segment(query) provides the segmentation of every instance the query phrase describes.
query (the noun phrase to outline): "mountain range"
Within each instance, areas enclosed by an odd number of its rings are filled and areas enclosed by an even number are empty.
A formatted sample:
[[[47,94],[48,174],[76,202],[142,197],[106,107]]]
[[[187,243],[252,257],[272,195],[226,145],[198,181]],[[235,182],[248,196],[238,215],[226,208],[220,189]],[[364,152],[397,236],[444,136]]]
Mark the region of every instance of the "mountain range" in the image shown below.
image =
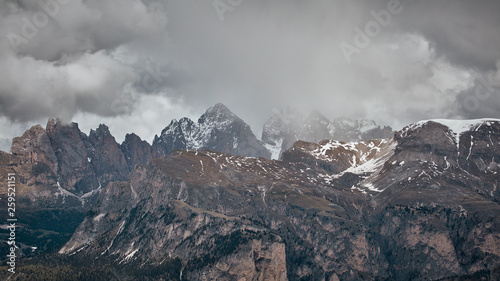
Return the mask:
[[[279,111],[275,110],[274,115],[264,124],[262,136],[262,140],[266,146],[272,153],[272,159],[279,159],[282,152],[288,149],[298,140],[313,142],[318,142],[327,139],[342,141],[347,142],[391,138],[394,132],[389,126],[381,127],[376,124],[373,120],[353,120],[346,118],[339,118],[332,121],[328,119],[318,111],[313,111],[306,117],[296,110],[292,108],[286,107]]]
[[[381,128],[371,121],[329,120],[315,111],[306,119],[293,112],[279,112],[264,125],[262,140],[258,140],[247,125],[220,103],[210,109],[196,122],[186,118],[172,121],[150,145],[133,134],[127,135],[123,143],[119,145],[104,124],[87,135],[79,131],[77,123],[65,124],[56,119],[50,119],[45,129],[38,124],[13,141],[10,153],[0,152],[0,180],[6,182],[7,173],[14,172],[19,180],[16,189],[19,223],[19,280],[31,280],[36,276],[52,275],[72,280],[500,280],[500,275],[500,173],[500,120],[490,119],[466,120],[428,120],[411,124],[395,133],[389,127]],[[1,243],[0,251],[2,255],[8,251],[6,243]],[[2,241],[9,234],[2,227]],[[0,275],[6,277],[6,269]]]

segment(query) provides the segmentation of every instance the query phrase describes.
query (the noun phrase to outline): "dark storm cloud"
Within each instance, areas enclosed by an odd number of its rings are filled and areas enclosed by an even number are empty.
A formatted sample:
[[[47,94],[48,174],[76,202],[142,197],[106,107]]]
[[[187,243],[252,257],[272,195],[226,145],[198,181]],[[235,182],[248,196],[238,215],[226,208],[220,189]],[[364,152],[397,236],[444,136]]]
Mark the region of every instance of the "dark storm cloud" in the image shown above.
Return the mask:
[[[69,119],[78,111],[93,113],[103,116],[118,115],[111,106],[114,101],[126,97],[132,83],[140,82],[140,63],[127,61],[116,51],[119,47],[135,41],[141,41],[154,36],[160,37],[165,35],[166,15],[162,4],[129,0],[93,1],[68,0],[18,1],[0,0],[1,17],[0,22],[0,35],[2,39],[0,46],[0,109],[3,115],[15,120],[24,121],[56,115]]]
[[[349,65],[338,47],[343,42],[351,42],[356,34],[353,30],[356,26],[363,29],[367,23],[374,20],[372,13],[387,9],[388,1],[247,1],[225,13],[223,22],[210,13],[210,3],[203,6],[192,1],[179,1],[170,5],[170,10],[180,11],[170,17],[171,37],[178,47],[176,56],[186,60],[196,82],[179,92],[194,104],[198,102],[207,106],[217,100],[225,101],[250,118],[254,115],[267,116],[270,108],[286,104],[291,104],[305,109],[318,108],[329,116],[374,117],[381,115],[372,107],[376,107],[385,114],[384,121],[401,119],[403,123],[415,121],[423,116],[439,118],[442,112],[448,117],[458,117],[458,112],[449,112],[462,88],[452,89],[453,79],[464,80],[458,72],[472,70],[478,75],[494,66],[497,59],[500,37],[497,33],[498,5],[495,1],[480,1],[477,8],[466,1],[400,1],[402,12],[392,16],[390,24],[382,28],[380,33]],[[421,46],[410,46],[408,35],[416,37],[419,44],[427,47],[422,57],[416,58],[415,54]],[[439,72],[446,72],[453,77],[449,79]],[[449,90],[455,90],[454,95],[449,95]],[[448,83],[447,88],[438,84]]]
[[[456,103],[454,105],[459,115],[465,118],[473,118],[496,117],[500,116],[500,60],[497,64],[497,71],[489,71],[483,74],[484,75],[475,80],[473,86],[461,92],[457,97]]]
[[[403,14],[395,20],[395,27],[407,32],[418,32],[431,42],[438,55],[446,57],[453,63],[466,67],[478,68],[482,70],[490,70],[495,69],[496,61],[500,60],[500,36],[498,30],[500,23],[500,1],[490,0],[469,1],[465,0],[444,0],[440,1],[415,1],[406,4],[408,13]],[[409,2],[401,0],[402,3]]]
[[[443,117],[499,117],[500,102],[496,91],[472,113],[460,106],[474,88],[474,77],[491,76],[491,83],[497,81],[500,41],[500,2],[493,0],[468,1],[464,0],[431,1],[387,0],[252,1],[146,0],[55,0],[29,1],[0,0],[0,114],[6,119],[22,122],[58,115],[71,120],[75,115],[86,120],[102,120],[120,129],[136,130],[122,124],[141,124],[142,120],[156,124],[143,133],[148,140],[173,118],[196,115],[217,102],[223,102],[249,123],[256,133],[273,108],[291,104],[303,111],[318,109],[329,117],[372,118],[398,127],[420,119]],[[391,5],[398,5],[400,12],[391,14],[387,23],[348,61],[340,47],[342,43],[354,44],[358,29],[364,32],[367,25],[377,21],[372,14],[384,12]]]

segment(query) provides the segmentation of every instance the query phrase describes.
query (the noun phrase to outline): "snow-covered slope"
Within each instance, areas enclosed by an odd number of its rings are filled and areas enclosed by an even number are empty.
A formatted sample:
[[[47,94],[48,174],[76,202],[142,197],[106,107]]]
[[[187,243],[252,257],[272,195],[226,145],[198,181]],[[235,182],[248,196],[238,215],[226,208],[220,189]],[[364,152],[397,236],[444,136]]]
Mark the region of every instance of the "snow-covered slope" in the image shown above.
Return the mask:
[[[380,140],[374,140],[355,142],[349,142],[349,143],[330,140],[321,141],[318,145],[296,145],[292,148],[312,156],[317,160],[335,164],[342,163],[341,168],[332,176],[338,178],[346,173],[350,173],[362,176],[366,176],[381,170],[385,162],[394,154],[394,150],[397,144],[393,139],[384,139]]]
[[[465,132],[469,131],[474,130],[483,125],[491,126],[492,123],[496,122],[500,122],[500,119],[488,118],[483,118],[481,119],[460,120],[448,119],[435,119],[423,120],[413,124],[404,129],[408,130],[412,130],[416,129],[429,122],[433,122],[441,124],[449,128],[455,137],[456,143],[458,147],[460,135]]]
[[[265,123],[263,128],[262,141],[265,143],[269,150],[273,151],[273,159],[278,159],[281,152],[291,147],[295,141],[299,140],[316,143],[327,139],[348,142],[375,139],[382,139],[391,138],[393,134],[392,128],[388,127],[381,128],[372,120],[353,120],[345,118],[341,118],[330,121],[318,111],[312,111],[308,117],[305,117],[298,112],[290,110],[286,112],[278,112]]]

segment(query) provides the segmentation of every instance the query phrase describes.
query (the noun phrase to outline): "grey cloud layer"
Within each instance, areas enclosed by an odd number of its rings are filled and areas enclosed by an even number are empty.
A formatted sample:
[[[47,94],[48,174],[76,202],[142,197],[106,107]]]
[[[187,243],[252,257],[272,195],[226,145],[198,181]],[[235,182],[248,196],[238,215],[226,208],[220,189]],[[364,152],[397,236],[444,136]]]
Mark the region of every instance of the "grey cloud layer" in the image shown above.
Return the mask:
[[[303,110],[318,109],[330,117],[345,116],[356,118],[368,117],[397,126],[420,119],[440,117],[500,117],[498,91],[492,93],[488,99],[478,100],[480,104],[473,110],[464,110],[463,103],[474,92],[474,76],[484,76],[495,89],[500,57],[500,2],[493,0],[468,1],[464,0],[422,1],[401,0],[402,13],[393,14],[389,23],[348,63],[339,46],[343,41],[353,45],[354,27],[362,29],[374,18],[370,12],[386,9],[390,0],[362,1],[333,0],[307,1],[290,0],[260,1],[243,0],[240,4],[225,12],[222,21],[214,8],[212,1],[64,0],[43,0],[45,9],[36,2],[0,0],[0,111],[3,118],[22,122],[58,115],[69,119],[86,114],[106,118],[112,117],[111,122],[135,122],[142,118],[165,125],[173,115],[167,111],[147,119],[147,107],[140,104],[144,96],[157,97],[175,107],[185,108],[185,116],[222,101],[251,124],[255,132],[274,107],[291,105]],[[40,13],[48,14],[46,24],[38,28],[31,39],[25,37],[26,21],[42,23]],[[12,42],[12,34],[17,34],[28,40]],[[151,69],[159,71],[158,79],[151,79]],[[148,141],[155,132],[144,132]],[[124,104],[117,111],[116,100]]]

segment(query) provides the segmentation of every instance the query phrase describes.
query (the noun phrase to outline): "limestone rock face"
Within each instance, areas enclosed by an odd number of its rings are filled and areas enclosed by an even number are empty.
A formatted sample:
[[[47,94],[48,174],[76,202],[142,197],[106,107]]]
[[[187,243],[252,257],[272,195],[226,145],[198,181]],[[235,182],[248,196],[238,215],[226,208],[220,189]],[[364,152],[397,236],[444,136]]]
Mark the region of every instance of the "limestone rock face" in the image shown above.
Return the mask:
[[[130,172],[136,164],[146,165],[152,159],[160,155],[147,143],[134,134],[128,135],[122,145],[118,144],[106,125],[101,124],[96,130],[91,130],[88,136],[80,130],[77,123],[66,124],[55,118],[50,118],[45,129],[39,125],[34,126],[25,132],[23,136],[14,138],[12,144],[11,153],[21,161],[21,165],[26,164],[22,169],[29,169],[30,173],[26,180],[28,185],[42,185],[61,188],[63,194],[77,198],[101,188],[114,181],[126,181]],[[59,193],[55,193],[56,198]]]
[[[139,164],[142,165],[146,165],[151,159],[156,158],[160,156],[157,151],[153,149],[151,145],[145,141],[143,141],[138,135],[131,133],[133,134],[127,134],[124,141],[120,146],[128,165],[130,171],[133,169],[135,165]]]
[[[87,147],[91,146],[86,136],[81,132],[76,123],[64,124],[59,120],[55,119],[50,119],[46,128],[51,144],[59,163],[58,176],[58,184],[63,188],[71,192],[78,194],[83,194],[99,188],[99,181],[92,165],[91,160],[87,152]]]
[[[58,160],[52,148],[49,138],[45,129],[39,125],[35,125],[25,132],[23,136],[14,138],[12,142],[11,153],[14,155],[21,157],[23,162],[34,164],[32,172],[33,177],[31,182],[38,182],[48,184],[55,184],[57,180],[58,166]]]
[[[104,186],[113,181],[125,181],[129,173],[129,167],[124,155],[119,145],[109,131],[108,127],[102,124],[95,130],[91,130],[88,138],[84,137],[87,145],[87,156],[99,180],[100,184]]]

